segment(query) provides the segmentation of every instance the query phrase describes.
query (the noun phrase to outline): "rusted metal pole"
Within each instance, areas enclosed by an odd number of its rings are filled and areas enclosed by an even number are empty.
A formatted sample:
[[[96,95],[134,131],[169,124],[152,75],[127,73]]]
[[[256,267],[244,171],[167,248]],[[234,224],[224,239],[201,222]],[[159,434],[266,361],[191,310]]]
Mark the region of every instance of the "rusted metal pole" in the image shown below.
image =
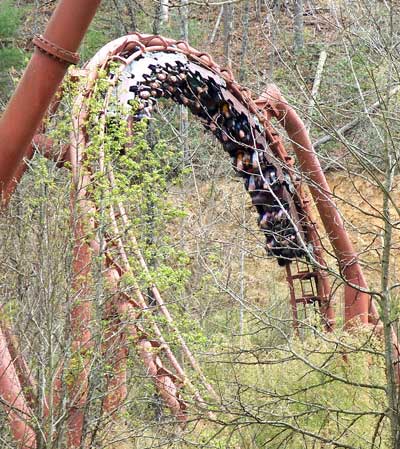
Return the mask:
[[[32,449],[36,448],[36,441],[35,434],[29,423],[32,417],[32,413],[25,399],[22,387],[20,383],[10,354],[7,345],[6,338],[0,328],[0,397],[3,403],[10,424],[10,428],[13,436],[20,449]]]
[[[104,354],[108,364],[112,367],[107,377],[107,393],[103,403],[103,409],[106,414],[111,417],[117,416],[122,413],[122,408],[126,399],[128,394],[127,381],[127,364],[129,353],[128,348],[129,344],[125,327],[129,327],[129,312],[126,298],[119,294],[119,285],[120,275],[116,268],[108,268],[105,273],[106,278],[110,287],[114,290],[114,294],[106,305],[105,319],[109,322],[105,335]]]
[[[37,36],[33,41],[36,48],[19,84],[0,120],[0,191],[2,192],[12,178],[41,122],[65,74],[69,64],[77,62],[78,58],[76,52],[99,5],[102,0],[61,0],[51,18],[47,26],[44,36]]]
[[[70,314],[70,321],[72,340],[72,354],[70,370],[74,371],[74,365],[78,365],[78,368],[75,367],[74,379],[68,386],[69,394],[69,415],[67,420],[68,434],[68,447],[72,449],[80,448],[83,430],[88,389],[88,380],[90,368],[90,351],[93,347],[91,339],[90,323],[92,318],[92,308],[90,299],[91,271],[91,267],[92,259],[90,245],[86,243],[87,235],[84,222],[78,218],[74,224],[74,249],[73,270],[74,274],[73,287],[76,293],[76,297],[75,302],[72,306]]]
[[[367,288],[367,284],[351,242],[337,207],[334,201],[333,196],[311,142],[304,124],[294,109],[287,103],[276,86],[270,85],[262,96],[265,100],[266,106],[269,110],[270,115],[276,117],[287,132],[297,156],[299,167],[309,180],[309,188],[338,261],[341,273],[345,281],[345,324],[349,327],[357,320],[364,324],[368,324],[371,302],[370,294],[360,291]]]
[[[317,289],[320,300],[320,308],[321,316],[324,322],[325,328],[328,332],[334,331],[335,323],[335,313],[333,299],[328,275],[322,267],[326,267],[326,263],[324,259],[324,253],[319,235],[317,229],[317,224],[315,220],[310,200],[303,190],[301,183],[295,182],[298,197],[301,202],[301,206],[305,215],[305,221],[304,225],[307,231],[307,239],[313,246],[313,255],[316,262],[321,268],[313,267],[317,274]],[[270,122],[272,114],[269,108],[269,102],[263,96],[255,101],[257,108],[263,110],[264,118],[264,128],[267,135],[272,143],[270,144],[279,159],[284,162],[289,173],[295,178],[294,163],[294,158],[288,155],[281,138],[277,135]],[[292,279],[290,265],[286,265],[286,270],[288,275],[287,279],[289,284],[292,308],[295,322],[297,321],[297,309],[295,299],[295,293],[290,279]]]
[[[291,277],[291,275],[290,264],[287,264],[285,268],[286,268],[287,277],[289,288],[290,297],[290,301],[292,309],[293,319],[293,327],[295,335],[298,336],[299,334],[299,324],[297,306],[296,301],[296,297],[294,287],[292,282],[288,282]]]

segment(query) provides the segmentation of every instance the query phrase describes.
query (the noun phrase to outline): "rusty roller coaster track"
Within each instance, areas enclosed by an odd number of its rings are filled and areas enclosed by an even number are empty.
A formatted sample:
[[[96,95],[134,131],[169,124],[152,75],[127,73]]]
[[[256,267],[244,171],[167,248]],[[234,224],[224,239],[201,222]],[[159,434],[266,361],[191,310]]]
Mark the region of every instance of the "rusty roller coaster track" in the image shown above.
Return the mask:
[[[137,101],[139,106],[131,117],[134,122],[151,115],[159,99],[166,98],[188,107],[200,121],[222,144],[224,149],[232,159],[235,170],[244,179],[244,184],[259,215],[259,226],[265,235],[267,252],[276,258],[280,266],[289,266],[294,259],[302,259],[324,265],[314,222],[299,180],[293,168],[293,158],[286,152],[281,139],[260,107],[252,99],[249,91],[240,87],[234,80],[231,72],[218,68],[209,55],[193,50],[186,43],[134,34],[115,41],[97,54],[87,67],[89,72],[110,60],[122,63],[117,78],[110,83],[116,88],[120,103],[129,108],[131,101]],[[315,293],[315,299],[322,304],[327,302],[327,293]],[[312,272],[318,284],[322,284],[320,270],[316,269]],[[108,54],[104,61],[104,53],[108,50]],[[88,74],[90,79],[95,72]]]
[[[326,327],[331,329],[333,316],[326,287],[326,281],[318,265],[323,266],[315,225],[293,168],[293,160],[286,152],[279,136],[266,118],[265,113],[251,98],[250,92],[237,85],[230,71],[221,70],[208,55],[194,50],[185,43],[152,36],[133,34],[116,40],[104,47],[77,75],[85,77],[84,92],[78,98],[75,105],[80,114],[75,116],[69,155],[75,177],[77,203],[88,213],[97,207],[87,190],[99,168],[108,177],[111,187],[115,187],[115,177],[112,166],[107,166],[103,154],[94,168],[80,169],[91,140],[83,125],[91,112],[87,100],[93,94],[99,69],[113,68],[108,72],[108,87],[98,120],[102,125],[102,132],[106,134],[109,123],[113,120],[114,112],[108,113],[112,97],[116,98],[126,112],[129,132],[134,132],[134,122],[150,117],[155,111],[159,99],[170,99],[189,108],[200,121],[221,143],[231,158],[235,171],[244,179],[244,184],[258,213],[261,231],[265,234],[267,252],[288,269],[288,279],[292,292],[294,279],[310,283],[313,291],[301,298],[293,298],[292,306],[297,326],[297,304],[300,300],[305,304],[316,303],[320,306]],[[152,321],[152,332],[157,338],[150,339],[147,330],[131,325],[129,331],[139,345],[141,357],[166,403],[179,419],[185,420],[186,404],[179,395],[180,386],[189,384],[183,370],[164,339],[156,322]],[[121,228],[128,228],[129,218],[123,204],[119,203],[115,210],[112,206],[109,211],[113,230],[108,237],[105,251],[107,255],[107,275],[117,291],[119,279],[132,270]],[[87,273],[91,258],[83,242],[87,236],[79,233],[83,225],[76,232],[76,270],[82,280],[82,273]],[[137,322],[138,315],[149,308],[144,296],[136,286],[132,298],[125,294],[122,300],[124,310],[130,310]],[[216,398],[216,394],[208,383],[178,330],[173,328],[194,370],[198,372],[208,392]],[[157,288],[152,285],[152,295],[169,324],[173,327],[173,320]],[[305,266],[315,260],[315,268],[292,275],[290,262],[303,258]],[[133,235],[129,235],[130,244],[144,271],[148,268]],[[190,385],[200,404],[204,401],[194,386]],[[99,244],[93,240],[90,246],[99,252]],[[90,316],[90,310],[84,310],[80,316]],[[151,348],[160,348],[158,352],[151,352]],[[117,302],[121,308],[121,296]],[[93,221],[93,231],[97,227]]]
[[[264,234],[267,253],[286,269],[295,329],[299,326],[297,305],[318,305],[322,321],[329,332],[334,326],[333,306],[323,253],[310,202],[305,194],[292,157],[288,153],[279,134],[270,122],[273,117],[285,128],[293,144],[301,170],[311,182],[310,189],[324,225],[330,238],[346,281],[346,323],[356,318],[367,324],[378,325],[379,319],[375,306],[367,294],[360,291],[367,288],[356,258],[302,123],[274,86],[270,86],[259,99],[253,98],[251,92],[236,83],[230,70],[220,68],[209,55],[198,51],[181,41],[134,33],[111,42],[104,47],[80,70],[72,70],[73,77],[84,79],[84,88],[77,97],[70,144],[63,152],[72,168],[75,189],[72,204],[79,212],[73,228],[75,242],[73,267],[75,275],[74,286],[78,298],[70,313],[75,347],[84,352],[91,346],[90,322],[92,314],[91,303],[85,299],[91,288],[91,267],[93,256],[104,254],[104,275],[114,295],[106,309],[105,316],[110,322],[106,345],[117,349],[114,358],[115,374],[108,378],[108,393],[104,402],[104,412],[113,414],[127,396],[127,376],[128,340],[135,342],[140,357],[166,405],[183,425],[187,419],[187,404],[182,395],[183,388],[191,393],[199,408],[207,408],[207,403],[196,384],[191,382],[171,349],[154,317],[145,295],[135,283],[129,291],[121,291],[118,284],[125,273],[133,273],[129,251],[133,252],[143,271],[149,270],[133,233],[123,231],[129,228],[129,215],[121,201],[107,209],[111,225],[104,241],[87,235],[96,235],[98,224],[93,213],[98,207],[89,188],[98,169],[103,172],[112,188],[116,182],[113,168],[101,150],[95,166],[84,164],[87,149],[91,142],[83,124],[91,113],[87,101],[94,93],[100,69],[107,72],[108,85],[98,119],[105,136],[113,115],[109,110],[111,99],[117,99],[126,112],[129,133],[134,133],[134,123],[151,116],[156,111],[159,100],[169,99],[188,108],[220,143],[232,160],[233,169],[240,176],[257,212],[260,232]],[[0,341],[10,359],[8,367],[0,365],[6,383],[0,381],[0,395],[18,406],[19,414],[12,408],[9,414],[14,435],[24,448],[34,447],[34,432],[25,418],[35,404],[35,398],[24,395],[22,386],[35,388],[26,368],[3,324],[3,334]],[[76,385],[71,386],[70,395],[73,399],[68,408],[69,447],[80,447],[88,385],[88,366],[84,365]],[[207,395],[218,401],[218,396],[208,381],[177,327],[156,285],[151,285],[151,295],[157,305],[157,311],[163,315]],[[51,142],[42,133],[33,140],[47,155]],[[35,40],[39,53],[53,57],[52,47],[43,40]],[[5,184],[4,191],[10,195],[16,183]],[[15,174],[17,182],[24,170],[23,163]],[[144,313],[150,318],[140,321]],[[77,55],[67,54],[70,60]],[[13,352],[16,363],[11,362]]]

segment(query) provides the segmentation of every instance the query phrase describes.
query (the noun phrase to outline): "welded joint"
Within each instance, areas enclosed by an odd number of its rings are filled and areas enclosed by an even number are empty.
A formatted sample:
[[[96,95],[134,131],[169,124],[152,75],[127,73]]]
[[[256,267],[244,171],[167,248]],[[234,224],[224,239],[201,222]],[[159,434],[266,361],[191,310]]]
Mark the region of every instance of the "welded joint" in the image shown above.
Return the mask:
[[[64,63],[76,65],[79,62],[80,58],[78,53],[67,50],[48,40],[42,35],[36,35],[32,41],[33,45],[39,49],[42,52]]]

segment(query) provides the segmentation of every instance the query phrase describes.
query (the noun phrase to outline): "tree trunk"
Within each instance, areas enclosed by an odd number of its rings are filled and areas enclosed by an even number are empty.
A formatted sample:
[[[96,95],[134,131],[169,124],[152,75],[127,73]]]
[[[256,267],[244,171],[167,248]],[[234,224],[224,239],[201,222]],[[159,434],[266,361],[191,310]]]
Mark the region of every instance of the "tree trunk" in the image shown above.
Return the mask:
[[[243,82],[245,77],[245,60],[247,52],[248,42],[248,38],[249,16],[249,0],[245,1],[242,21],[243,27],[242,44],[241,48],[240,61],[239,82]]]
[[[392,318],[393,313],[392,308],[392,290],[390,281],[391,269],[391,251],[393,248],[393,221],[390,206],[390,196],[393,191],[395,177],[397,169],[397,164],[395,163],[396,153],[396,149],[393,145],[393,142],[389,125],[392,115],[390,101],[391,96],[390,87],[392,83],[392,64],[388,69],[388,74],[387,87],[385,95],[384,106],[382,113],[385,135],[384,147],[385,177],[384,186],[382,190],[383,198],[382,212],[384,220],[382,241],[383,245],[382,252],[381,297],[381,310],[384,333],[386,376],[386,392],[388,408],[386,413],[390,421],[391,439],[393,449],[399,449],[400,428],[399,413],[399,394],[397,382],[399,381],[398,376],[398,349],[394,346]]]
[[[183,159],[184,165],[188,164],[190,160],[190,150],[188,144],[188,135],[189,123],[188,110],[185,106],[181,106],[180,111],[180,131],[182,138],[182,143]],[[188,0],[181,0],[180,14],[181,22],[181,39],[188,42],[189,38],[189,9]]]
[[[224,6],[224,15],[223,19],[224,29],[224,55],[226,64],[229,69],[232,65],[231,56],[231,45],[233,25],[233,3],[225,3]]]
[[[156,35],[160,34],[161,17],[162,11],[161,0],[160,0],[155,3],[154,15],[152,31],[154,35]]]
[[[303,0],[294,0],[294,50],[295,54],[299,53],[303,50],[304,44],[304,34],[303,11]]]
[[[161,0],[160,9],[161,10],[160,17],[161,23],[167,23],[169,20],[169,0]]]
[[[130,20],[130,25],[129,23],[130,28],[130,32],[135,32],[137,29],[136,18],[135,3],[128,0],[125,2],[126,6],[128,15]]]
[[[214,42],[221,20],[223,13],[223,6],[221,6],[220,11],[217,18],[214,28],[209,41],[209,44],[211,44]]]

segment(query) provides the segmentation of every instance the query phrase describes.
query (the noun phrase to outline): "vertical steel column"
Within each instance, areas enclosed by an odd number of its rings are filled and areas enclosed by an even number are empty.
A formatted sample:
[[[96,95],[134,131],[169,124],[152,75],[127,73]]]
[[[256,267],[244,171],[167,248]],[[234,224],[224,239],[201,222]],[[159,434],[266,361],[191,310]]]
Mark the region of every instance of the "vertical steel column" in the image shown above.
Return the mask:
[[[35,433],[31,425],[32,413],[25,399],[22,386],[19,381],[17,373],[15,369],[13,361],[9,351],[6,339],[0,328],[0,397],[8,418],[11,432],[19,449],[32,449],[36,448],[36,440]]]
[[[43,37],[35,37],[34,42],[36,48],[19,84],[0,120],[0,193],[6,188],[8,183],[12,178],[45,114],[47,109],[63,78],[70,63],[76,62],[77,58],[76,52],[99,5],[102,0],[61,0],[51,18],[48,24]]]
[[[311,202],[307,196],[303,191],[301,184],[296,186],[298,196],[301,201],[303,212],[305,213],[306,229],[309,241],[313,246],[313,254],[316,261],[321,267],[326,267],[323,250],[317,230],[317,225],[314,219],[314,214],[310,204]],[[330,284],[327,273],[322,269],[316,269],[317,275],[316,279],[317,285],[318,295],[321,301],[320,305],[321,317],[323,318],[325,327],[328,332],[332,331],[335,326],[335,313]],[[264,128],[271,142],[271,146],[277,154],[278,159],[284,161],[289,172],[294,174],[294,161],[292,157],[288,155],[281,139],[273,129],[270,120],[272,115],[269,106],[269,101],[262,96],[254,102],[259,109],[263,110],[265,120],[264,124]],[[290,282],[291,276],[287,277],[292,294],[293,287]]]
[[[345,326],[351,326],[357,318],[361,323],[368,324],[371,299],[369,294],[359,291],[368,288],[356,254],[334,200],[333,196],[311,142],[304,124],[295,111],[285,100],[276,86],[270,85],[261,97],[265,102],[271,116],[275,116],[287,132],[297,156],[300,169],[306,175],[310,182],[309,187],[324,226],[338,260],[340,270],[346,282],[345,289]]]

